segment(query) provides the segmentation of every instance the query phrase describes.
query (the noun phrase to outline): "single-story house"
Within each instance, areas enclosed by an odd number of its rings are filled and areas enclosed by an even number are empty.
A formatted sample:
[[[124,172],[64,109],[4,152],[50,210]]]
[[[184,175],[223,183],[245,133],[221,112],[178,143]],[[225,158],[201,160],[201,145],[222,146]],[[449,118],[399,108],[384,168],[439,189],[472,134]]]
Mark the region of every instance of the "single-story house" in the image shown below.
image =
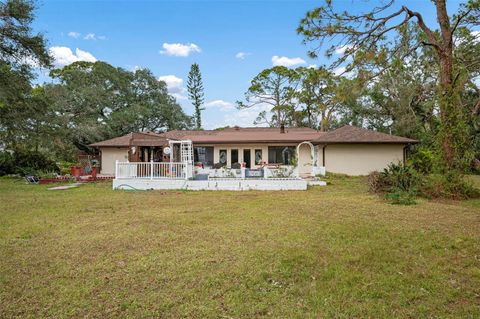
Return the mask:
[[[240,165],[252,169],[270,165],[297,165],[300,176],[314,175],[316,167],[324,167],[327,172],[340,173],[351,175],[365,175],[375,170],[381,170],[391,163],[405,161],[409,145],[419,142],[408,138],[378,132],[353,126],[347,125],[331,131],[322,132],[309,128],[292,128],[236,127],[217,130],[175,130],[162,133],[143,132],[135,133],[91,144],[101,152],[101,174],[115,174],[115,161],[124,162],[171,162],[170,156],[176,157],[175,152],[168,148],[170,141],[190,140],[193,146],[193,160],[196,166],[200,163],[205,167],[231,167],[236,168]]]

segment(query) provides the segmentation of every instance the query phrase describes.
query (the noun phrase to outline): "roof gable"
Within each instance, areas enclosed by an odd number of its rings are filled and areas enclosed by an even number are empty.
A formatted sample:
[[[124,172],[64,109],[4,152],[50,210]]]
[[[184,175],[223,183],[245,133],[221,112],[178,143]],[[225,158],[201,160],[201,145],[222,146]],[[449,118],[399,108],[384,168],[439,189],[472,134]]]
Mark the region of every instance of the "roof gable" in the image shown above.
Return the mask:
[[[324,144],[351,143],[376,143],[383,144],[391,143],[396,144],[394,143],[402,144],[417,143],[418,141],[413,139],[392,135],[371,130],[350,125],[346,125],[334,130],[326,133],[311,141],[314,143],[319,144],[326,143]]]
[[[168,144],[167,139],[160,134],[152,132],[133,132],[122,136],[107,140],[91,144],[88,146],[95,147],[117,147],[140,146],[162,146]]]

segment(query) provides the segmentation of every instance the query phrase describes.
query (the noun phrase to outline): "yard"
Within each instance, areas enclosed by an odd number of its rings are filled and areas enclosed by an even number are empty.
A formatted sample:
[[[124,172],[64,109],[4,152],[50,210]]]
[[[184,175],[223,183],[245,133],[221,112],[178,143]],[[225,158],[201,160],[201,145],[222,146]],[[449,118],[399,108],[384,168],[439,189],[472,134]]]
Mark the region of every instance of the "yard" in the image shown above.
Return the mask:
[[[152,191],[140,192],[112,191],[110,183],[91,184],[64,191],[47,191],[45,186],[30,186],[18,180],[0,179],[0,317],[105,318],[111,317],[214,318],[311,318],[324,317],[347,318],[360,317],[383,318],[393,317],[406,318],[480,318],[480,200],[461,202],[438,202],[422,200],[415,206],[393,206],[368,193],[362,178],[333,180],[330,186],[312,188],[305,192],[168,192]]]

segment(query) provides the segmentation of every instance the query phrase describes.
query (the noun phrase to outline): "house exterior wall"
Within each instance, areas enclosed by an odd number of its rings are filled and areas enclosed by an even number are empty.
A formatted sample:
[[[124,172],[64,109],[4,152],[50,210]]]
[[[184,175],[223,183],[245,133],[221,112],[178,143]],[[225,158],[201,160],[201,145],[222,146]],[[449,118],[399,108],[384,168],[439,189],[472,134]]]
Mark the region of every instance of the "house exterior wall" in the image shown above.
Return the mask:
[[[325,166],[327,172],[340,173],[350,175],[366,175],[373,171],[381,171],[389,164],[393,162],[399,162],[403,161],[403,156],[404,144],[335,144],[333,145],[327,145],[325,149]],[[322,146],[318,146],[318,158],[322,161]]]
[[[389,164],[393,162],[399,162],[403,160],[404,144],[332,144],[325,147],[325,167],[327,172],[339,173],[351,175],[366,175],[375,170],[382,170]],[[243,149],[249,149],[251,160],[250,167],[255,168],[260,166],[255,165],[255,150],[262,149],[262,160],[270,163],[268,156],[268,146],[297,146],[297,144],[287,143],[281,144],[194,144],[194,146],[210,146],[214,148],[214,163],[219,163],[219,150],[227,150],[227,167],[231,167],[231,149],[237,149],[240,164],[243,160]],[[115,163],[117,160],[123,162],[128,161],[128,148],[108,147],[100,148],[101,154],[101,174],[113,175],[115,172]],[[299,157],[298,162],[300,174],[305,174],[311,172],[311,154],[309,145],[303,144],[299,150]],[[315,146],[317,167],[323,166],[323,145]]]
[[[117,160],[124,162],[128,161],[128,148],[106,147],[100,148],[101,154],[101,174],[111,175],[115,174],[115,164]]]
[[[260,149],[262,150],[262,161],[271,162],[268,158],[268,146],[297,146],[297,144],[287,143],[281,143],[279,144],[194,144],[194,147],[199,146],[210,146],[214,148],[214,163],[218,163],[220,155],[220,150],[227,150],[227,167],[230,167],[232,163],[231,160],[231,149],[237,149],[238,151],[239,163],[244,162],[243,153],[245,149],[250,149],[250,167],[254,168],[260,165],[255,165],[255,150]]]

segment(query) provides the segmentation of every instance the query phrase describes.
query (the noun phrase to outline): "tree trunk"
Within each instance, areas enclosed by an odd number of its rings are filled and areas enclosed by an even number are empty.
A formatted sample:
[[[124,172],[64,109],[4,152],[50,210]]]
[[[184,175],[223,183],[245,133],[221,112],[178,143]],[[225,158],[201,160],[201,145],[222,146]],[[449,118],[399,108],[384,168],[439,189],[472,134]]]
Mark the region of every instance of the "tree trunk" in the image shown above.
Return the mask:
[[[325,132],[326,130],[326,120],[327,122],[325,110],[322,110],[321,113],[320,131],[321,132]]]
[[[458,169],[463,170],[468,159],[466,158],[468,146],[468,128],[466,125],[464,114],[466,113],[462,109],[459,90],[456,86],[453,75],[453,33],[447,11],[445,0],[437,0],[435,3],[437,11],[437,18],[440,26],[441,36],[440,46],[437,50],[440,66],[439,76],[440,80],[438,94],[439,100],[441,127],[439,134],[439,141],[441,145],[443,158],[447,169]]]
[[[468,147],[468,128],[465,121],[464,111],[462,109],[459,90],[455,86],[453,79],[452,64],[451,56],[440,58],[440,76],[439,93],[438,91],[440,113],[441,127],[439,131],[439,141],[442,151],[443,158],[447,169],[457,169],[461,170],[465,169],[465,165],[468,160],[466,154]]]

